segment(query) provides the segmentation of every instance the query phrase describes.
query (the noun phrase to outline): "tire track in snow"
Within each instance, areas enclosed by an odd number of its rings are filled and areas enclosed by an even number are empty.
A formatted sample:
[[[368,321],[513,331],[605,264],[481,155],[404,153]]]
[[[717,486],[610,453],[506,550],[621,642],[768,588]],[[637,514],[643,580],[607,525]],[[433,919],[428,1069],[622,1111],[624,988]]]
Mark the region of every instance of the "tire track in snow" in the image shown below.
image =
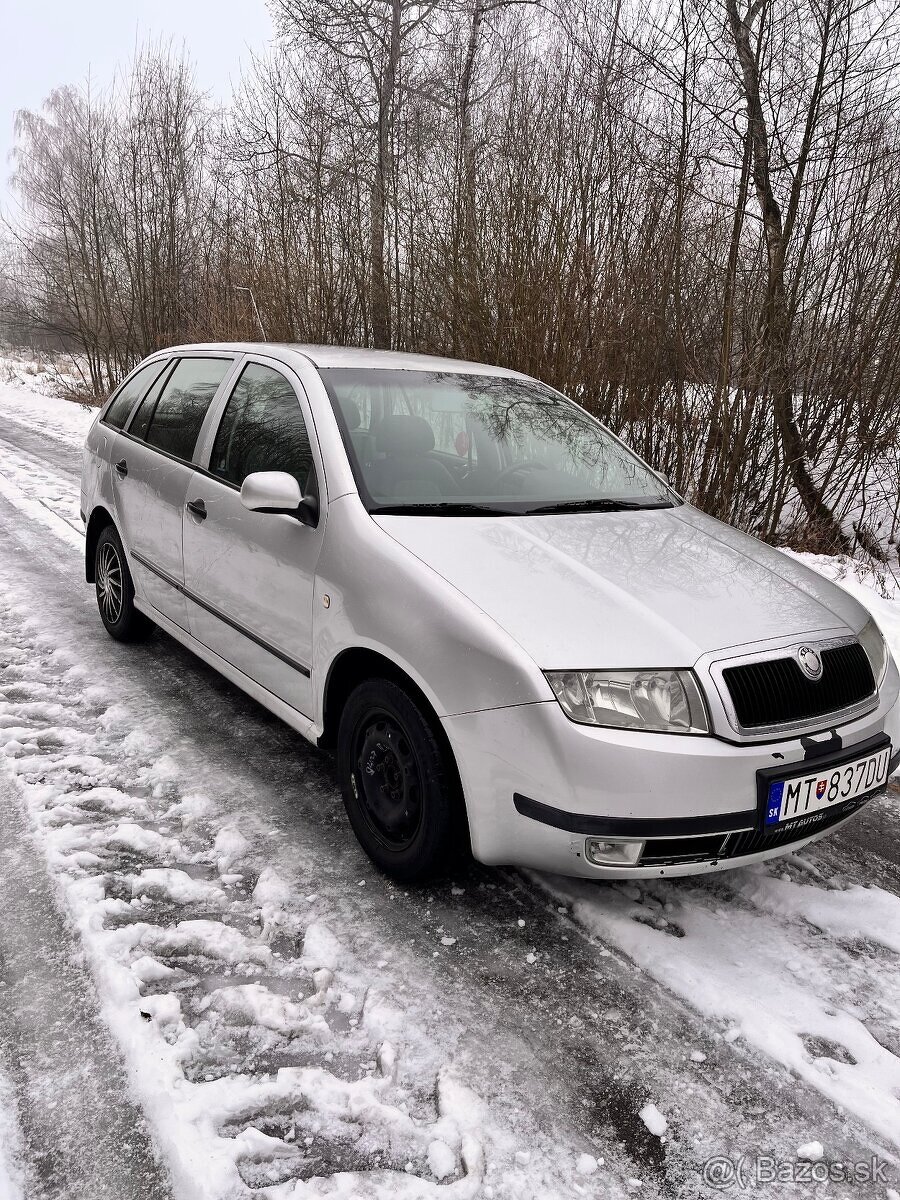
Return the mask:
[[[179,1183],[192,1195],[216,1197],[283,1183],[282,1195],[315,1195],[314,1176],[337,1174],[369,1195],[429,1195],[437,1181],[461,1200],[476,1193],[483,1171],[480,1105],[448,1073],[436,1077],[423,1097],[404,1085],[388,1032],[404,1023],[385,998],[372,995],[345,965],[342,946],[324,925],[302,918],[284,884],[272,870],[255,877],[241,866],[249,845],[235,828],[215,828],[209,800],[179,794],[171,760],[154,758],[145,738],[127,733],[124,713],[103,705],[80,670],[59,670],[46,639],[22,627],[21,614],[1,606],[0,619],[0,743],[16,774],[106,996],[105,1015],[132,1054],[132,1072]],[[207,1160],[199,1174],[193,1164],[198,1140]],[[28,1127],[28,1144],[41,1145],[37,1133]]]
[[[77,464],[83,442],[97,411],[81,404],[34,392],[23,386],[0,382],[0,438],[24,446],[32,446],[45,458],[63,463],[67,453],[70,461]]]
[[[84,527],[80,519],[79,504],[80,494],[74,472],[59,473],[54,469],[48,469],[41,457],[19,447],[6,431],[5,436],[0,432],[0,444],[14,445],[14,452],[7,450],[0,459],[0,495],[31,519],[44,526],[72,548],[81,549],[84,543]]]
[[[44,864],[33,846],[20,809],[20,799],[10,780],[0,775],[0,1054],[10,1086],[5,1101],[15,1103],[19,1127],[18,1163],[31,1200],[165,1200],[170,1195],[166,1175],[157,1162],[145,1119],[128,1095],[121,1055],[97,1019],[99,1004],[92,984],[77,961],[71,934],[53,900]]]
[[[8,411],[3,413],[0,429],[0,443],[5,447],[1,460],[11,455],[37,464],[44,470],[51,468],[53,472],[75,482],[77,491],[80,486],[80,445],[73,447],[63,445],[53,434],[32,428],[11,419]]]

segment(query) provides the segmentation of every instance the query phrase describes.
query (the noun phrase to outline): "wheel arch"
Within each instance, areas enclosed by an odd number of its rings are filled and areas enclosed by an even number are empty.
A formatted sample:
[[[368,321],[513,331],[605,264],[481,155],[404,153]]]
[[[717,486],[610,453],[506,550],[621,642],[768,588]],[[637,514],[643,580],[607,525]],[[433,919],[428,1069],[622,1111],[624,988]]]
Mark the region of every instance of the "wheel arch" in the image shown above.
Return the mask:
[[[116,527],[111,513],[101,505],[97,505],[91,513],[86,530],[85,553],[85,578],[88,583],[95,583],[95,559],[97,543],[103,529],[110,525]]]
[[[323,693],[323,731],[316,742],[320,748],[333,752],[336,747],[338,729],[345,704],[356,686],[370,679],[388,679],[404,690],[418,705],[447,757],[447,764],[454,777],[460,803],[461,835],[471,851],[467,801],[458,764],[449,738],[432,701],[407,671],[390,658],[376,650],[364,647],[350,647],[340,652],[330,664]]]
[[[323,731],[317,742],[324,749],[332,749],[336,743],[341,714],[349,696],[356,686],[368,679],[377,678],[389,679],[408,692],[421,707],[437,731],[443,729],[433,703],[412,676],[392,659],[378,651],[367,647],[358,646],[345,649],[338,654],[329,666],[323,691]]]

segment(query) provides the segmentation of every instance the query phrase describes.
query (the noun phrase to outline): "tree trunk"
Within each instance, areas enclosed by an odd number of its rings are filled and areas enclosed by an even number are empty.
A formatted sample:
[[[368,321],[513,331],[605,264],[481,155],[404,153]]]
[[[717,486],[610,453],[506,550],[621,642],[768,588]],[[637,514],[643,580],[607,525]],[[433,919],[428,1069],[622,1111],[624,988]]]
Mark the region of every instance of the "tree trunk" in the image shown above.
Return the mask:
[[[374,181],[371,191],[370,271],[372,336],[374,348],[391,349],[391,313],[386,261],[386,198],[391,169],[391,139],[397,77],[401,48],[401,0],[391,0],[391,22],[387,58],[378,97],[377,138],[377,155]]]
[[[781,208],[772,188],[769,149],[769,136],[761,100],[759,62],[751,44],[751,25],[763,7],[763,0],[756,0],[745,19],[738,13],[738,0],[725,0],[729,26],[739,63],[746,106],[754,185],[762,217],[767,254],[767,274],[765,302],[759,330],[759,355],[763,381],[773,401],[773,416],[793,484],[816,534],[828,547],[841,552],[849,551],[849,542],[809,471],[806,448],[794,414],[792,392],[787,368],[793,323],[785,289],[785,261],[788,248]]]
[[[461,351],[477,356],[483,352],[480,347],[479,327],[480,291],[478,278],[475,195],[476,181],[474,135],[472,115],[472,95],[476,59],[480,42],[484,8],[483,0],[475,0],[460,85],[459,126],[459,185],[455,264],[453,329],[463,328]]]

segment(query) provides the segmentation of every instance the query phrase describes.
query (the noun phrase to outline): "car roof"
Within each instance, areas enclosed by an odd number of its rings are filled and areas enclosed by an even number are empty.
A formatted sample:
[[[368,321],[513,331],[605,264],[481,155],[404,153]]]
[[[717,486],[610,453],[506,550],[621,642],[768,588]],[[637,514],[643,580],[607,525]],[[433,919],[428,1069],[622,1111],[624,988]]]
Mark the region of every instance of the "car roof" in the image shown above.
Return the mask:
[[[519,372],[492,365],[438,356],[361,348],[290,343],[260,342],[223,342],[219,343],[202,343],[169,347],[163,353],[199,351],[208,352],[221,351],[264,354],[277,358],[286,357],[284,351],[301,354],[317,367],[326,368],[348,367],[401,370],[423,370],[483,374],[521,378],[528,378]]]

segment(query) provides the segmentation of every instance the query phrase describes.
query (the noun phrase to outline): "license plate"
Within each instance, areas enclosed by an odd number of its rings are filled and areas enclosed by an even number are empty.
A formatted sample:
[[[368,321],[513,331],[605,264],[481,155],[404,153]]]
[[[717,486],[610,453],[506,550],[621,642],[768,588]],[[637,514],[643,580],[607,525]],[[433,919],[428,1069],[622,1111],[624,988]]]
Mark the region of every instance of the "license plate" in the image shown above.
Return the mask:
[[[823,766],[818,772],[770,782],[765,819],[766,827],[775,826],[859,797],[883,787],[887,782],[891,752],[890,743],[867,755],[833,767]]]

